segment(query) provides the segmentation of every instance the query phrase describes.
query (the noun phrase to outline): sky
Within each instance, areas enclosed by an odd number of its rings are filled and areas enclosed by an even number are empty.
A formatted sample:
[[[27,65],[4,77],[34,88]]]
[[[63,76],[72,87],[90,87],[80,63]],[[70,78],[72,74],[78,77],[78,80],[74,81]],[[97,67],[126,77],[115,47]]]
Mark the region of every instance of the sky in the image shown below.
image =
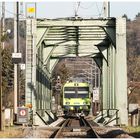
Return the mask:
[[[103,17],[103,2],[101,1],[98,2],[94,1],[85,2],[85,1],[80,2],[80,3],[72,1],[64,2],[66,1],[54,1],[52,2],[48,1],[44,2],[40,1],[42,2],[37,2],[37,18],[54,18],[69,17],[73,17],[76,10],[77,15],[84,18],[91,18]],[[134,19],[136,15],[138,12],[140,12],[140,1],[133,1],[135,2],[129,1],[114,1],[116,2],[111,1],[110,4],[110,16],[113,17],[119,17],[125,14],[129,17],[127,18]],[[13,2],[6,2],[6,17],[13,17],[14,15],[14,6]],[[25,16],[25,3],[23,8],[24,12],[24,18]]]

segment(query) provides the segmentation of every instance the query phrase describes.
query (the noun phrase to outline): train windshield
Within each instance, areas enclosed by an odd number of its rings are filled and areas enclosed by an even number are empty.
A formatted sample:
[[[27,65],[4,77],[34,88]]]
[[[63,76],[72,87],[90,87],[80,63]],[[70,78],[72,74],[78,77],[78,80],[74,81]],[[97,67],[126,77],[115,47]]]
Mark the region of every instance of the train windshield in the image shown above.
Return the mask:
[[[78,91],[87,91],[88,92],[89,91],[89,87],[77,87]]]
[[[76,94],[66,93],[65,96],[65,98],[77,98]]]
[[[64,98],[88,98],[89,96],[89,87],[65,87],[64,90]]]

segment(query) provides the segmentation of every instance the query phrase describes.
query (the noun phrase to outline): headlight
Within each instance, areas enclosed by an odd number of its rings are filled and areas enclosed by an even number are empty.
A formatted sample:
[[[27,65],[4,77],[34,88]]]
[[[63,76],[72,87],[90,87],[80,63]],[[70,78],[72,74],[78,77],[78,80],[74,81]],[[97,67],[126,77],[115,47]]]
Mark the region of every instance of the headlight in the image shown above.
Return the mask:
[[[70,107],[70,110],[74,110],[74,107]]]
[[[69,102],[64,103],[68,105],[71,103]]]

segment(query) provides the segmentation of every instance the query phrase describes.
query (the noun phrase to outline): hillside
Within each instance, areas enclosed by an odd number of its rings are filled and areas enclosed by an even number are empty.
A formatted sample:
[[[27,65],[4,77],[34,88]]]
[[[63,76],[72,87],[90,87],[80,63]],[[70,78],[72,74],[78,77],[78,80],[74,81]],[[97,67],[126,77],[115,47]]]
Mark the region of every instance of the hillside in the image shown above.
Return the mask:
[[[140,16],[138,16],[139,14],[136,16],[136,19],[132,21],[128,20],[127,23],[127,66],[128,82],[128,86],[132,87],[131,88],[131,91],[129,97],[129,102],[132,103],[139,103],[140,106],[140,95],[139,97],[140,91]]]

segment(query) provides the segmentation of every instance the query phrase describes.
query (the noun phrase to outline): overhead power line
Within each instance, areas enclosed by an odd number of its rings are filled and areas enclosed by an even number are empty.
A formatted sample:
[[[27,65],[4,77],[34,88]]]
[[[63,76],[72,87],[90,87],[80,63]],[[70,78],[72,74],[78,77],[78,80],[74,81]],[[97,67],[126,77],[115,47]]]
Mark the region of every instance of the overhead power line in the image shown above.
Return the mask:
[[[14,16],[18,15],[17,14],[8,10],[5,8],[5,10],[4,8],[5,12],[10,14]],[[24,18],[26,18],[24,14],[23,13],[21,14],[22,13],[18,14]],[[1,8],[3,7],[1,6],[0,6]]]
[[[96,4],[94,3],[90,4],[88,7],[84,7],[81,3],[80,8],[88,10],[87,9],[93,8],[92,7]]]
[[[96,6],[99,16],[100,17],[102,13],[101,13],[98,5],[96,1]]]
[[[78,2],[77,4],[76,2],[75,11],[75,17],[78,16],[78,12],[80,8],[86,10],[93,8],[94,5],[95,7],[97,10],[95,10],[99,13],[97,14],[92,15],[94,14],[91,15],[93,16],[98,16],[99,17],[103,16],[104,5],[103,3],[101,8],[100,9],[97,2],[95,2],[86,7],[82,5],[85,3]],[[94,12],[93,11],[93,13],[94,13]]]

